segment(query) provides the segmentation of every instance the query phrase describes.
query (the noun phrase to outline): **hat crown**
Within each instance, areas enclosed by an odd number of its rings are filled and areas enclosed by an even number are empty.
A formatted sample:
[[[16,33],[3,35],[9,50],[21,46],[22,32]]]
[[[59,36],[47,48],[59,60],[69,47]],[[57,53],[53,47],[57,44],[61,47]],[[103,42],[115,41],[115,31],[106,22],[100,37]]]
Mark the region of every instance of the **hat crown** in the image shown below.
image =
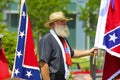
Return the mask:
[[[65,17],[64,13],[61,11],[60,12],[56,12],[52,13],[49,17],[49,22],[48,20],[45,24],[46,27],[50,27],[50,23],[54,22],[58,20],[66,20],[67,21],[72,20],[74,19]]]
[[[54,20],[65,19],[65,17],[63,13],[64,12],[55,12],[53,13],[49,16],[49,20]]]

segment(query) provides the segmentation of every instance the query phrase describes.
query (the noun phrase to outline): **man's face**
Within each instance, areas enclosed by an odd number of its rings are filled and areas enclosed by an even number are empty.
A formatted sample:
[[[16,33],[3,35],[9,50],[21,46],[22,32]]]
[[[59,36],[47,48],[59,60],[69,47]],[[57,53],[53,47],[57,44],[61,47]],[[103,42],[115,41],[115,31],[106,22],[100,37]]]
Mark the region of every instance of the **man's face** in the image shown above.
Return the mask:
[[[58,36],[65,37],[67,38],[68,37],[70,33],[69,32],[68,26],[66,25],[66,21],[64,20],[58,20],[60,21],[56,21],[55,24],[55,31]]]

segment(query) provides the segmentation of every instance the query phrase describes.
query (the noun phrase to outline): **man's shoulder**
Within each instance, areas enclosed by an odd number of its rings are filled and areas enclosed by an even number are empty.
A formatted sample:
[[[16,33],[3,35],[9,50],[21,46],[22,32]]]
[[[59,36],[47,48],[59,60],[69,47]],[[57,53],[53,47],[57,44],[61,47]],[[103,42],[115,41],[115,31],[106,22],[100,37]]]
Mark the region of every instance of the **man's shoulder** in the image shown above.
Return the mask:
[[[44,37],[43,35],[41,39],[44,40],[53,41],[54,39],[54,38],[51,33],[48,33],[44,35]]]
[[[48,33],[43,36],[42,37],[42,38],[47,39],[51,37],[52,36],[51,33]]]
[[[51,33],[48,33],[43,36],[42,37],[40,40],[40,42],[48,42],[53,43],[55,40]]]

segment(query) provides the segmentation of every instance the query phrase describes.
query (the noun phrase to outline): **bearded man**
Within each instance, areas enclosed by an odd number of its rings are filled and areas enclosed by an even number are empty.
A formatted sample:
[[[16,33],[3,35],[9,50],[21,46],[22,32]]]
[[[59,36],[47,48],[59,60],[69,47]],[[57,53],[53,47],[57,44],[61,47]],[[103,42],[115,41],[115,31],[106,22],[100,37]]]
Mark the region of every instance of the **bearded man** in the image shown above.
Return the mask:
[[[49,17],[49,22],[48,20],[45,24],[46,27],[50,27],[50,32],[43,36],[40,41],[39,46],[39,56],[40,60],[39,65],[40,63],[40,68],[43,80],[67,80],[69,78],[70,72],[70,66],[72,65],[72,61],[71,58],[74,57],[80,57],[89,55],[93,55],[95,50],[97,50],[97,48],[93,48],[89,50],[72,50],[72,49],[69,44],[67,40],[67,38],[69,35],[69,30],[66,23],[68,21],[73,19],[71,18],[66,18],[64,14],[62,13],[64,12],[56,12],[52,13]]]

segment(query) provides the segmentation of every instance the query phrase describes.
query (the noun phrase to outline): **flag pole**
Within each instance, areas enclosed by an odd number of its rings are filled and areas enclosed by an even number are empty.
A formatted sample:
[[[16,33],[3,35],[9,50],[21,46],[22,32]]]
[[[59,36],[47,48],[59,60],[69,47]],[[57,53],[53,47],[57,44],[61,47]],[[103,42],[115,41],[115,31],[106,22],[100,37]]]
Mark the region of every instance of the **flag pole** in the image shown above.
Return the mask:
[[[90,74],[93,80],[94,76],[95,66],[96,55],[94,54],[92,58],[92,62]]]
[[[13,64],[13,69],[12,70],[11,78],[13,78],[14,75],[14,70],[15,70],[16,53],[15,53],[14,64]],[[20,0],[19,5],[20,7],[19,7],[19,13],[21,15],[21,12],[22,12],[22,4],[23,4],[23,0]],[[20,26],[20,22],[18,26],[18,32],[19,32],[19,26]],[[20,17],[19,17],[19,21],[20,21]],[[19,35],[19,33],[17,35]],[[17,41],[19,40],[17,39]],[[17,42],[18,43],[18,42]],[[18,44],[17,45],[18,45]],[[16,48],[17,49],[17,48]]]
[[[93,80],[94,80],[96,71],[95,72],[96,60],[97,49],[96,51],[95,49],[94,54],[92,57],[92,62],[90,74]]]

